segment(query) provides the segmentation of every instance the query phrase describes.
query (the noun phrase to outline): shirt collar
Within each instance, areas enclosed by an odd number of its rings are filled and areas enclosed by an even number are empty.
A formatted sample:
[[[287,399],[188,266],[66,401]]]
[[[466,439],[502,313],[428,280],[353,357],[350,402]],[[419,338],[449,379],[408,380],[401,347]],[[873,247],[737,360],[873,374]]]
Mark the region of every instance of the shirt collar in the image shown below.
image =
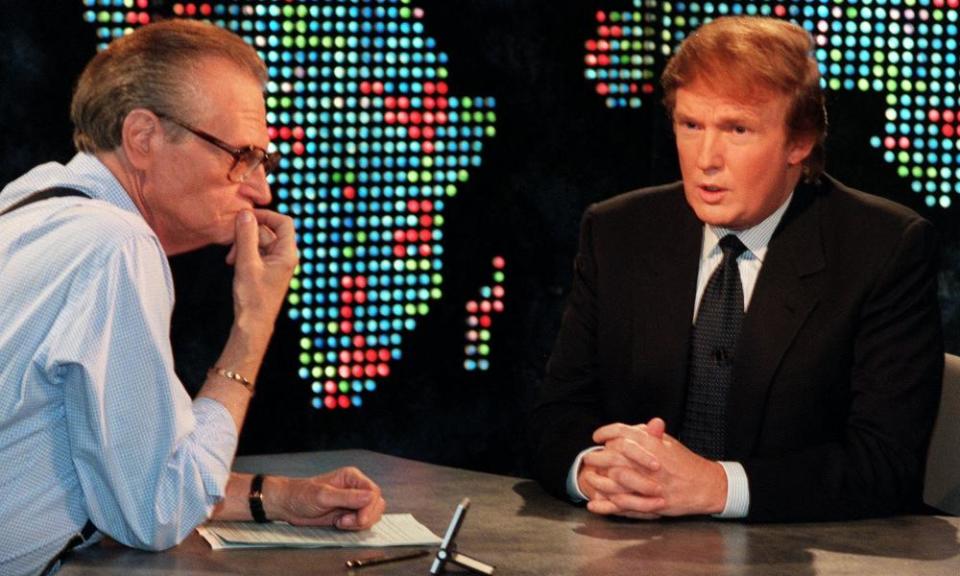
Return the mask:
[[[756,259],[763,263],[769,242],[781,220],[792,199],[793,191],[785,201],[771,214],[757,225],[744,230],[733,230],[708,224],[704,225],[702,253],[704,259],[712,255],[715,250],[719,250],[718,244],[720,239],[729,234],[735,235],[748,248],[743,257]]]
[[[89,153],[79,152],[71,159],[66,166],[70,173],[76,175],[78,179],[76,183],[85,192],[89,194],[94,198],[102,200],[142,217],[142,215],[136,205],[111,171],[95,156]]]

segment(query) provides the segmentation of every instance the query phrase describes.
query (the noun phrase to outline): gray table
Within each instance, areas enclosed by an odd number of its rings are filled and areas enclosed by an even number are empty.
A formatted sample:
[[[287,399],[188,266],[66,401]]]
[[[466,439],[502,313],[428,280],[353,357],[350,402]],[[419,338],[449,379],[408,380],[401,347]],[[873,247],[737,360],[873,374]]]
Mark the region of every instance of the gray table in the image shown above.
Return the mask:
[[[753,525],[709,520],[638,522],[602,518],[548,496],[533,481],[432,465],[361,450],[246,457],[238,458],[235,469],[304,476],[346,465],[357,465],[382,485],[391,512],[410,512],[441,537],[458,501],[468,495],[473,503],[457,541],[461,551],[496,566],[498,574],[577,575],[697,575],[746,574],[767,575],[960,575],[959,517],[907,517],[828,524]],[[215,552],[195,533],[180,546],[162,553],[143,552],[108,543],[75,554],[60,573],[66,576],[81,574],[280,574],[284,576],[346,574],[345,559],[376,555],[376,551],[348,550],[252,550]],[[355,570],[361,576],[428,574],[429,558]]]

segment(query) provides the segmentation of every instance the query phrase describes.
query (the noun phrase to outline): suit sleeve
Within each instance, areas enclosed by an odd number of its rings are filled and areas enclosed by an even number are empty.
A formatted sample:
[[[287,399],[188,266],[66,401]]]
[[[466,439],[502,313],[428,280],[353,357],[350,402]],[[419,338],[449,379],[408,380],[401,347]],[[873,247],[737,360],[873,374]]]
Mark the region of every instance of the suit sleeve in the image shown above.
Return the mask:
[[[546,368],[545,378],[532,413],[529,429],[534,473],[546,490],[561,498],[568,499],[566,480],[571,466],[580,451],[592,445],[592,432],[602,424],[596,385],[599,379],[597,343],[599,282],[594,244],[593,215],[591,209],[586,212],[581,225],[579,250],[575,259],[572,287],[568,297],[559,333]]]
[[[868,290],[856,318],[849,392],[849,407],[839,440],[780,456],[746,459],[743,463],[749,479],[751,500],[749,521],[825,520],[878,516],[910,511],[920,506],[926,450],[940,395],[943,366],[943,347],[937,290],[938,244],[932,225],[917,218],[904,228],[894,250],[881,268],[872,289]]]

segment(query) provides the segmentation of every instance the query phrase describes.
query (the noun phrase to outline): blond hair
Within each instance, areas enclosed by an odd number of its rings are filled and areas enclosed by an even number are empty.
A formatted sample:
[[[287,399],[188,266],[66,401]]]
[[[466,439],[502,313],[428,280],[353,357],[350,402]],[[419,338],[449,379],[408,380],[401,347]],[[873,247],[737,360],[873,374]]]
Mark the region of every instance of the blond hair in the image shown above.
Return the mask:
[[[775,18],[738,16],[719,18],[702,26],[689,36],[670,60],[661,77],[665,104],[672,117],[677,89],[702,80],[726,90],[748,94],[758,89],[771,90],[790,97],[786,126],[791,137],[813,137],[815,144],[810,154],[804,161],[804,178],[814,181],[823,170],[825,159],[824,143],[827,131],[827,116],[818,65],[812,54],[814,46],[811,36],[800,26]]]

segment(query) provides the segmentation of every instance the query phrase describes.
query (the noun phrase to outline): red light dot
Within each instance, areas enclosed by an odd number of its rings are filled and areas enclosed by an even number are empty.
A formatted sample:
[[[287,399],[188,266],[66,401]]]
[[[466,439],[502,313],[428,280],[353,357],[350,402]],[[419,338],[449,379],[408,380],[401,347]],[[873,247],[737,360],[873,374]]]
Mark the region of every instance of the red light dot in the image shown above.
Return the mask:
[[[427,228],[432,226],[433,222],[433,218],[428,215],[424,215],[420,217],[419,222],[421,226]]]
[[[502,301],[500,300],[496,300],[498,301],[493,302],[493,310],[498,313],[503,311],[504,309],[504,305]]]
[[[586,65],[592,67],[593,67],[597,65],[597,58],[594,54],[589,54],[585,56],[584,60]]]
[[[354,365],[352,369],[352,376],[355,378],[362,378],[365,373],[364,367],[360,365]]]
[[[345,276],[341,278],[341,286],[345,288],[351,288],[353,285],[354,281],[352,277],[348,276]]]
[[[360,90],[362,94],[370,94],[371,92],[371,85],[369,81],[364,81],[360,83]]]
[[[479,320],[480,326],[486,328],[490,327],[492,323],[491,320],[490,316],[486,315],[482,315]]]
[[[414,124],[420,124],[422,120],[422,116],[420,112],[416,111],[414,111],[410,113],[410,122]]]
[[[437,92],[440,94],[447,94],[448,92],[448,85],[444,82],[438,82],[437,85]]]
[[[353,301],[353,295],[350,291],[345,291],[341,293],[341,298],[343,302],[347,304],[351,304]]]
[[[941,130],[944,136],[951,137],[954,135],[955,131],[953,126],[948,124],[944,124],[946,125],[943,125]]]
[[[149,0],[137,0],[137,6],[142,9],[146,8],[148,6]]]
[[[356,285],[360,288],[365,288],[367,285],[367,280],[365,276],[360,276],[356,278]]]
[[[503,269],[505,266],[505,260],[502,256],[497,256],[493,258],[492,263],[495,269]]]
[[[908,138],[904,137],[900,137],[898,141],[898,144],[901,149],[905,149],[909,148],[910,143]]]
[[[350,375],[350,367],[346,365],[342,365],[338,367],[338,375],[342,378],[348,378]]]
[[[327,380],[324,385],[324,389],[328,394],[332,394],[336,392],[337,386],[335,382],[331,380]]]
[[[372,87],[373,89],[374,94],[378,95],[382,94],[384,90],[384,86],[382,82],[374,82]]]
[[[439,124],[446,124],[448,119],[446,113],[442,112],[438,112],[436,116],[436,122]]]
[[[289,127],[284,126],[280,128],[279,133],[281,138],[285,140],[289,139],[291,135],[291,131]]]
[[[416,229],[410,229],[406,231],[405,240],[412,243],[417,241],[418,237],[418,233]]]
[[[139,23],[142,25],[146,25],[150,23],[151,22],[151,18],[149,14],[144,12],[139,14]]]
[[[394,124],[396,121],[396,117],[394,113],[392,112],[388,112],[384,114],[384,121],[388,124]]]
[[[364,360],[364,352],[360,350],[355,350],[352,355],[352,358],[354,362],[358,363],[362,363]]]
[[[183,13],[183,6],[180,4],[174,4],[173,9],[175,15],[182,15]]]
[[[390,374],[390,370],[388,364],[382,363],[377,365],[377,369],[376,372],[378,376],[385,377]]]
[[[420,208],[420,203],[415,200],[409,200],[407,203],[407,210],[414,213],[419,212]]]
[[[392,109],[396,107],[396,100],[393,96],[389,96],[384,99],[384,106],[389,109]]]
[[[305,145],[301,142],[295,142],[292,147],[292,151],[293,151],[295,155],[302,155],[305,151]]]
[[[642,86],[642,92],[645,94],[652,94],[654,91],[654,87],[651,83],[647,83]]]
[[[298,140],[302,140],[305,136],[305,132],[303,128],[301,127],[295,127],[292,132],[294,138]]]
[[[387,349],[380,349],[378,353],[378,356],[379,360],[384,361],[384,362],[390,359],[390,351]]]
[[[353,338],[353,346],[357,348],[360,348],[365,346],[365,340],[363,336],[358,335]]]
[[[896,147],[896,142],[895,138],[891,136],[887,136],[884,140],[884,147],[888,149],[892,149]]]
[[[359,292],[359,291],[355,293],[355,301],[360,304],[362,304],[366,302],[367,298],[365,293],[363,292]]]
[[[597,11],[595,16],[598,23],[599,22],[605,22],[606,20],[606,16],[605,12],[601,11]]]
[[[602,25],[598,27],[598,33],[600,37],[606,37],[610,35],[610,32],[608,27],[604,25]]]
[[[415,139],[419,139],[421,135],[421,131],[419,127],[415,126],[411,126],[408,132],[408,133],[411,138]]]
[[[478,303],[475,301],[468,301],[466,304],[466,311],[472,314],[475,314],[478,310]]]
[[[324,400],[324,405],[329,409],[333,409],[337,407],[336,401],[334,397],[332,396],[327,396]]]
[[[424,83],[423,88],[424,93],[429,94],[434,94],[436,90],[436,85],[432,82],[428,82]]]
[[[407,124],[409,120],[409,117],[408,113],[404,112],[400,112],[396,114],[397,122],[398,122],[402,124]]]
[[[493,295],[497,298],[502,298],[504,294],[504,290],[502,286],[497,285],[492,289]]]
[[[420,256],[425,256],[423,257],[429,256],[433,253],[429,245],[425,244],[421,244],[419,248],[419,252]]]
[[[447,99],[442,97],[437,99],[437,107],[441,109],[445,109],[447,108],[449,104]]]
[[[602,82],[597,84],[596,88],[596,92],[600,95],[607,95],[609,91],[609,88],[607,84]]]
[[[196,14],[197,10],[196,5],[192,4],[188,4],[185,6],[186,12],[187,14],[192,16]]]
[[[377,358],[377,352],[374,350],[367,350],[365,355],[364,356],[365,360],[368,362],[376,362]]]
[[[435,150],[434,143],[427,141],[422,144],[422,149],[425,154],[432,154]],[[425,132],[424,137],[428,138]],[[432,137],[432,133],[431,135],[430,137]]]
[[[433,139],[435,134],[434,128],[428,126],[422,129],[422,135],[424,139]],[[432,152],[432,144],[430,144],[431,150]],[[424,148],[425,153],[427,148]]]
[[[423,101],[423,105],[425,109],[430,110],[434,109],[436,105],[436,101],[431,97],[426,97]],[[432,114],[429,113],[431,120],[424,120],[431,123],[432,120]]]
[[[931,122],[939,122],[940,120],[940,115],[939,111],[935,110],[930,110],[928,114],[928,117]]]
[[[427,112],[423,114],[422,119],[423,123],[428,124],[432,124],[434,121],[434,116],[432,112]]]
[[[396,245],[393,250],[395,258],[396,257],[401,258],[406,256],[406,251],[402,245]]]
[[[353,326],[352,322],[346,321],[342,321],[340,324],[340,331],[346,334],[349,334],[353,332]]]
[[[341,364],[346,364],[350,363],[350,352],[345,350],[344,350],[339,353],[338,357]]]
[[[356,196],[356,189],[350,186],[348,186],[343,189],[343,196],[348,199],[354,199]]]
[[[376,365],[372,364],[366,364],[364,368],[363,373],[368,377],[372,377],[376,376]]]
[[[787,11],[786,12],[786,7],[782,5],[777,5],[774,9],[774,11],[777,16],[782,18],[786,15]]]
[[[586,49],[589,51],[596,51],[597,47],[597,45],[596,41],[591,39],[591,40],[586,41]]]
[[[947,110],[942,113],[943,121],[949,123],[953,123],[955,118],[955,113],[951,110]]]
[[[598,56],[597,60],[597,64],[600,66],[608,66],[610,63],[610,58],[607,54],[602,54]]]
[[[481,312],[485,313],[489,313],[491,309],[491,306],[489,301],[485,300],[480,302],[480,308]]]
[[[408,109],[409,107],[409,98],[405,97],[406,96],[402,96],[398,98],[397,103],[400,109]]]
[[[209,16],[212,12],[212,7],[208,4],[202,4],[200,10],[201,14],[205,16]]]
[[[350,398],[344,395],[339,396],[339,397],[337,402],[340,408],[344,408],[345,409],[350,407]]]

